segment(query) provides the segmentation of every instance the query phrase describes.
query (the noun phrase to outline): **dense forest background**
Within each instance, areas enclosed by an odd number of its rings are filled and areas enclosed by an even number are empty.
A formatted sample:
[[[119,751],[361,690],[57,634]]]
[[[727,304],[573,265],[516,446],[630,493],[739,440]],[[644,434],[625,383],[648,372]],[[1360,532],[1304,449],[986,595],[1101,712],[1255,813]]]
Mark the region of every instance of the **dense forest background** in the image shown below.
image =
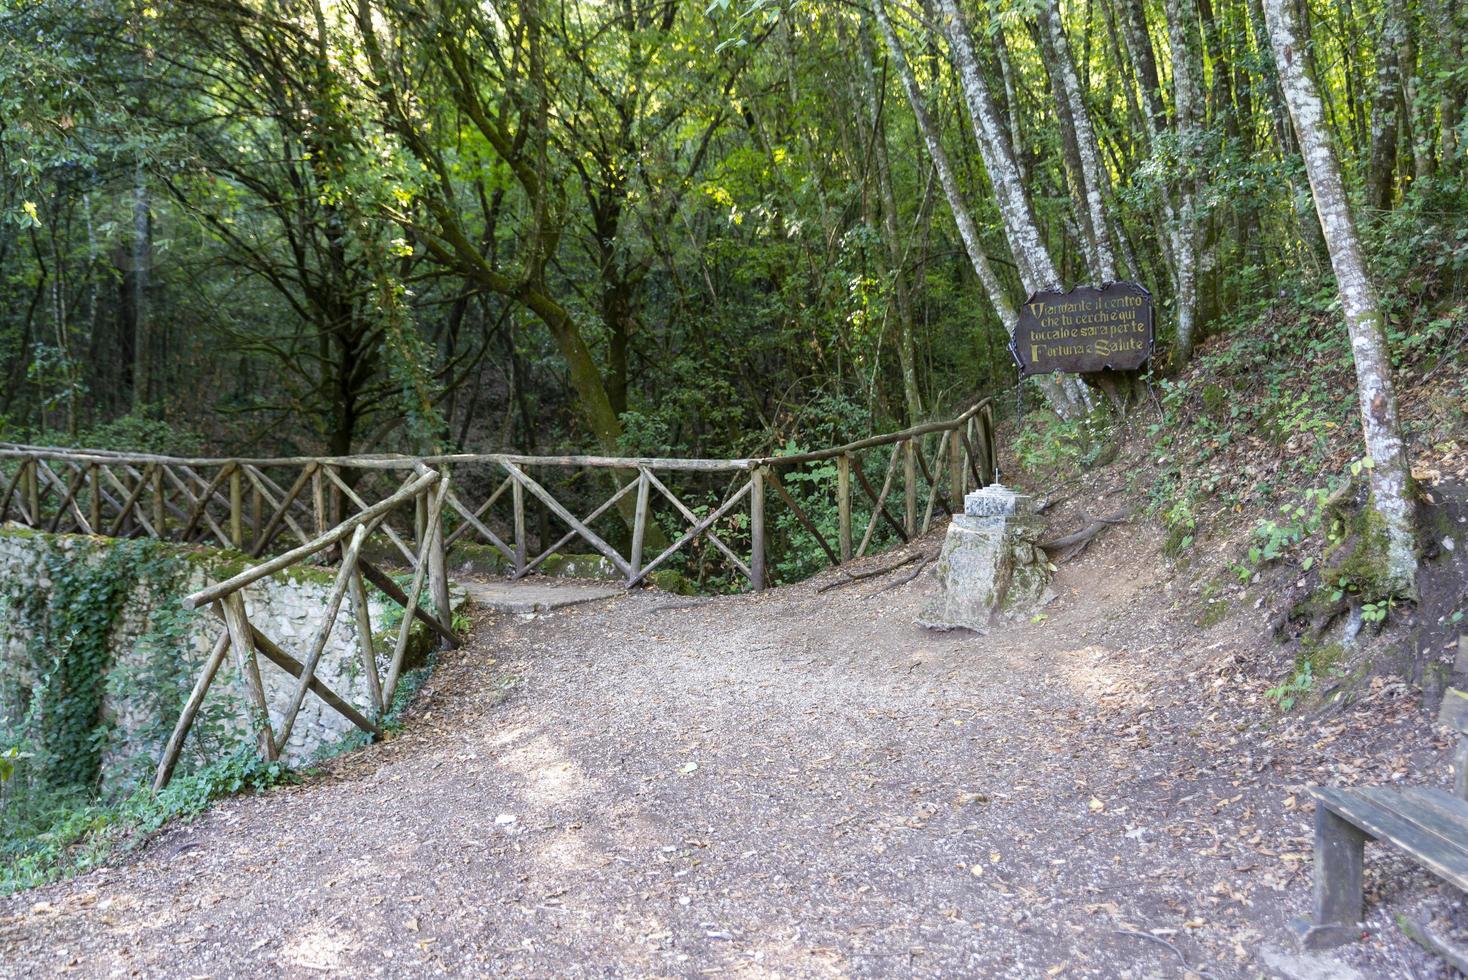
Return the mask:
[[[240,453],[596,448],[616,452],[728,456],[854,436],[919,420],[1017,384],[1006,344],[1016,305],[1033,289],[1130,277],[1151,288],[1159,308],[1159,370],[1181,368],[1195,344],[1331,288],[1333,274],[1259,0],[936,0],[918,4],[601,2],[410,0],[5,0],[0,16],[0,434],[11,441]],[[1464,293],[1468,245],[1465,19],[1462,0],[1270,0],[1293,13],[1306,73],[1315,82],[1394,341],[1419,337]],[[1088,395],[1075,388],[1029,393],[1061,409]]]

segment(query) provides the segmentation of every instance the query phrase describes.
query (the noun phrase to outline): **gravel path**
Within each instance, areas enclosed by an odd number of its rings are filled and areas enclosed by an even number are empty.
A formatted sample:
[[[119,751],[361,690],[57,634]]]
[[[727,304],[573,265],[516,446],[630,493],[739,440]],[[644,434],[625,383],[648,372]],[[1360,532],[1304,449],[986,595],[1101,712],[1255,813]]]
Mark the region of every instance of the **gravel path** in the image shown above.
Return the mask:
[[[1120,534],[1063,569],[1049,617],[986,635],[927,633],[911,625],[930,579],[871,596],[892,575],[816,594],[816,581],[755,596],[690,602],[647,592],[542,615],[481,622],[466,649],[445,657],[401,737],[340,759],[299,786],[224,802],[194,824],[165,831],[134,859],[72,881],[0,900],[0,975],[304,976],[328,969],[359,975],[695,975],[1096,977],[1438,975],[1439,969],[1396,935],[1382,907],[1434,895],[1429,879],[1376,848],[1368,852],[1374,937],[1338,959],[1294,957],[1283,924],[1307,909],[1310,812],[1300,788],[1306,780],[1428,778],[1447,771],[1412,698],[1383,687],[1371,705],[1335,721],[1274,724],[1243,664],[1258,641],[1227,625],[1200,636],[1153,574],[1152,546]]]

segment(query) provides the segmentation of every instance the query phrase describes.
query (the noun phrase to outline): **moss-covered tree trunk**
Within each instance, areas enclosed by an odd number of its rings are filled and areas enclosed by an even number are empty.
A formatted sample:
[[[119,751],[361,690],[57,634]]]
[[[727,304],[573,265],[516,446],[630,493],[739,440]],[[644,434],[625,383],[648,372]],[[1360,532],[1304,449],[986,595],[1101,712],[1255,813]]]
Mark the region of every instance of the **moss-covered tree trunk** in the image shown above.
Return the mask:
[[[1413,593],[1416,561],[1409,468],[1400,432],[1382,305],[1369,278],[1362,246],[1353,221],[1337,155],[1332,147],[1320,97],[1309,75],[1290,0],[1265,0],[1265,15],[1282,90],[1304,158],[1316,208],[1336,278],[1355,363],[1364,439],[1372,464],[1370,479],[1372,506],[1383,521],[1385,540],[1381,584],[1395,594]]]

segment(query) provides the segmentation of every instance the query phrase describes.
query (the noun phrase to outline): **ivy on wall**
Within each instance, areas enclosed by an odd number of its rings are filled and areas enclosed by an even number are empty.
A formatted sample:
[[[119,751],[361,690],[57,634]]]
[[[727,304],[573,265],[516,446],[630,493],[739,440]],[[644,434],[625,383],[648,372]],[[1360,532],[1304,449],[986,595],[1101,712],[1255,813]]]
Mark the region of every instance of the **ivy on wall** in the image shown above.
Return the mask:
[[[130,740],[146,747],[163,738],[187,695],[192,614],[175,601],[190,568],[166,546],[151,540],[85,543],[74,540],[70,547],[46,546],[40,561],[43,581],[9,586],[0,597],[13,628],[26,637],[22,669],[10,671],[0,703],[12,706],[11,719],[0,734],[22,760],[17,777],[30,791],[55,796],[95,796],[104,782],[126,782],[137,774],[138,759],[112,759],[114,769],[104,774],[104,761],[118,721],[103,710],[109,698],[128,704]],[[135,647],[118,658],[117,634],[128,609],[143,617]],[[8,787],[7,809],[15,809],[21,788]]]
[[[100,562],[77,561],[64,551],[54,550],[47,555],[46,566],[51,583],[42,620],[32,633],[31,662],[41,679],[36,693],[39,704],[37,735],[46,761],[42,777],[54,788],[96,789],[100,778],[102,752],[107,734],[102,709],[113,654],[109,639],[136,581],[143,542],[126,542],[107,550]]]
[[[21,572],[11,581],[0,580],[0,895],[96,865],[171,819],[197,814],[219,795],[263,789],[291,777],[284,763],[259,761],[253,745],[241,739],[242,699],[232,685],[215,683],[195,721],[173,782],[158,796],[148,788],[154,765],[198,673],[200,612],[185,610],[179,601],[201,563],[199,554],[154,540],[124,541],[6,531],[25,538]],[[381,721],[391,729],[431,669],[430,665],[404,673],[392,711]],[[316,752],[323,759],[365,742],[360,733],[350,733]],[[396,638],[396,624],[384,610],[378,646],[389,647]],[[432,645],[431,633],[415,625],[411,650],[426,652]],[[355,656],[345,665],[349,674],[360,667]]]

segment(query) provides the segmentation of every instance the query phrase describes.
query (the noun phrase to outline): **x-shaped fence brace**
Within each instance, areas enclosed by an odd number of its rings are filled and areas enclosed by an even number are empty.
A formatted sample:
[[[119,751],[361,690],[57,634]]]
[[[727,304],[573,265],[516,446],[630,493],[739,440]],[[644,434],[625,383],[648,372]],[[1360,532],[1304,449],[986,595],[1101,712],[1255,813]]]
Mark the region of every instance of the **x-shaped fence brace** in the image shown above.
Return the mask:
[[[451,628],[419,607],[429,569],[441,577],[443,536],[439,516],[451,486],[448,476],[423,466],[395,494],[347,518],[326,533],[304,542],[299,547],[186,596],[186,608],[210,607],[225,625],[194,685],[160,759],[154,782],[155,792],[169,783],[190,729],[227,652],[231,653],[249,699],[254,733],[263,759],[274,760],[284,751],[308,691],[315,694],[354,725],[374,736],[380,735],[379,719],[389,710],[395,694],[415,621],[426,621],[439,635],[453,639]],[[337,571],[315,633],[303,659],[296,659],[249,621],[243,591],[254,582],[332,548],[342,548]],[[426,506],[428,528],[418,552],[413,582],[406,593],[394,584],[386,593],[404,609],[385,677],[380,674],[364,577],[379,584],[388,579],[362,558],[362,545],[395,509],[409,502]],[[315,676],[345,601],[350,603],[369,704],[360,710]],[[260,655],[297,680],[288,703],[273,725],[259,666]]]

